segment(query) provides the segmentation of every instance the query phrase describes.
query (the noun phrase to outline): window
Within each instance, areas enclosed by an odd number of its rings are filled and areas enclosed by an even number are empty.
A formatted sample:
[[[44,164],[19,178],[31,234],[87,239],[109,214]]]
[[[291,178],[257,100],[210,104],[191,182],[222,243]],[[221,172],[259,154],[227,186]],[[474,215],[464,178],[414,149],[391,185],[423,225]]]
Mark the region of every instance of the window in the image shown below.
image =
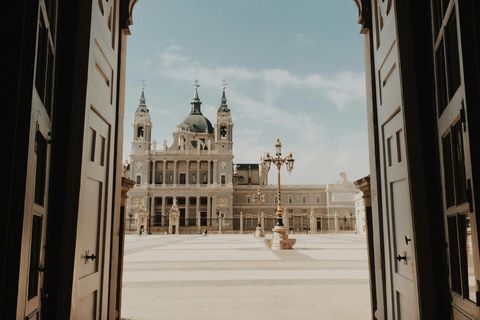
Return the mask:
[[[153,218],[153,226],[160,226],[161,224],[162,216],[162,212],[155,212],[155,214]]]
[[[220,131],[220,138],[222,139],[226,139],[227,135],[227,127],[225,126],[221,126]]]
[[[137,137],[141,138],[142,137],[144,136],[144,128],[141,126],[139,126],[137,130]]]
[[[305,204],[307,203],[307,197],[308,196],[304,195],[302,197],[302,203]]]
[[[289,195],[288,198],[288,202],[289,204],[293,203],[293,195]]]
[[[44,206],[45,192],[46,176],[47,152],[47,142],[42,133],[37,129],[36,138],[36,144],[35,148],[36,156],[36,167],[35,190],[35,203]]]
[[[247,195],[246,198],[246,203],[252,203],[252,197],[249,195]]]
[[[470,221],[468,214],[459,214],[457,215],[449,216],[447,220],[449,232],[448,237],[449,237],[450,265],[451,287],[452,291],[456,292],[464,298],[476,302],[476,283],[473,265],[474,262]]]
[[[467,202],[466,175],[465,168],[465,164],[461,121],[459,121],[452,126],[442,139],[444,165],[443,166],[444,174],[445,196],[446,208]]]
[[[37,52],[36,60],[35,83],[35,88],[44,107],[49,115],[50,115],[53,99],[54,74],[55,50],[56,43],[55,30],[56,14],[55,10],[56,6],[55,2],[46,1],[49,3],[41,7],[41,13],[39,18]]]
[[[186,175],[185,173],[181,173],[180,175],[179,184],[186,184]]]
[[[30,250],[29,276],[28,283],[28,299],[32,299],[33,297],[37,296],[38,292],[39,271],[40,263],[41,246],[42,228],[42,217],[33,214],[32,237],[32,242]]]
[[[438,114],[441,115],[449,102],[453,97],[461,83],[459,54],[458,47],[457,24],[455,7],[447,13],[448,0],[441,0],[442,4],[438,1],[434,1],[434,9],[435,33],[435,53],[436,89],[436,93]]]
[[[226,182],[226,176],[227,175],[223,174],[221,176],[221,185],[224,186],[225,186]]]
[[[136,184],[139,185],[141,184],[141,175],[140,174],[136,176]]]

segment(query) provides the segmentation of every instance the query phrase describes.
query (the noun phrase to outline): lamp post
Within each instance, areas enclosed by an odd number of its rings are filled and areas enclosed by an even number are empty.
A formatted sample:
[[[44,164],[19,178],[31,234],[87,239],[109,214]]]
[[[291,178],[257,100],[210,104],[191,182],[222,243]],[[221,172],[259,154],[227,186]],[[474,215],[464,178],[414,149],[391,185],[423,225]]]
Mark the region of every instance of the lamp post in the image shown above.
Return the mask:
[[[265,241],[271,249],[291,249],[296,241],[295,239],[288,239],[288,235],[286,235],[287,229],[284,225],[282,219],[283,213],[281,203],[281,195],[280,170],[282,165],[285,164],[289,173],[293,170],[294,160],[291,152],[287,157],[283,158],[280,156],[282,155],[281,150],[282,145],[278,137],[276,144],[275,142],[276,153],[275,157],[271,157],[269,152],[263,160],[265,172],[268,173],[271,167],[272,162],[277,168],[278,186],[277,196],[278,200],[277,206],[275,227],[273,228],[274,234],[272,241],[267,241],[267,238]]]
[[[224,233],[222,231],[222,219],[224,218],[225,214],[223,211],[218,208],[215,211],[216,214],[219,220],[219,234],[220,234]]]
[[[255,234],[255,237],[264,237],[264,234],[263,229],[261,225],[260,208],[260,203],[265,203],[266,197],[266,195],[260,193],[260,187],[258,187],[257,190],[256,194],[254,194],[252,198],[254,203],[256,202],[258,205],[258,215],[257,226]]]

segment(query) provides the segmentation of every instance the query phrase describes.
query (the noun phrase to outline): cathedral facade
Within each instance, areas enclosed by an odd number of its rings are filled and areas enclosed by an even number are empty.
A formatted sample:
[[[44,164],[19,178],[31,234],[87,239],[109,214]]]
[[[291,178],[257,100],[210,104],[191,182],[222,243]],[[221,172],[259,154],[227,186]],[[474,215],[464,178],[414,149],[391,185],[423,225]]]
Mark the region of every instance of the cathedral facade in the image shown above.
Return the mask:
[[[233,144],[233,118],[228,106],[224,87],[214,125],[202,113],[198,87],[196,85],[190,113],[180,121],[173,131],[173,142],[169,145],[165,139],[161,146],[152,137],[152,124],[143,89],[141,94],[140,103],[134,115],[132,147],[129,166],[129,177],[136,183],[129,193],[129,201],[127,205],[127,231],[137,231],[144,230],[148,233],[198,233],[204,229],[217,232],[251,232],[259,225],[268,232],[273,227],[276,208],[278,204],[276,183],[268,184],[268,177],[263,168],[263,163],[234,163]],[[355,230],[356,226],[354,196],[357,188],[347,180],[345,173],[341,173],[337,183],[325,185],[288,185],[282,186],[283,195],[284,223],[292,232],[305,232]],[[259,203],[257,194],[262,195],[263,200]]]

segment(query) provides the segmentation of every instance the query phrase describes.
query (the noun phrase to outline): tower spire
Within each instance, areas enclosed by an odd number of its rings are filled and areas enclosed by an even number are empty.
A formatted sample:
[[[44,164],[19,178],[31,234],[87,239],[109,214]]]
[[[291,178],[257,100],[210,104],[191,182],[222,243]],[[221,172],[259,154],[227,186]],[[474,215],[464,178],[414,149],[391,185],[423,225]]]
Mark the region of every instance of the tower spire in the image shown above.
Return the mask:
[[[224,78],[222,81],[223,89],[221,101],[221,104],[217,112],[226,112],[226,113],[230,112],[230,109],[228,108],[227,101],[225,93],[227,83],[226,82]]]
[[[142,87],[142,91],[140,100],[140,104],[142,105],[146,105],[146,101],[144,91],[144,89],[146,88]]]
[[[138,107],[136,111],[137,112],[147,112],[149,111],[146,105],[146,100],[144,91],[145,87],[142,87],[142,91],[140,99],[140,102]]]
[[[198,84],[198,80],[196,78],[194,88],[195,86],[195,91],[194,96],[191,102],[192,108],[190,114],[198,114],[202,115],[201,109],[201,105],[202,103],[200,100],[198,93],[198,88],[201,86]]]

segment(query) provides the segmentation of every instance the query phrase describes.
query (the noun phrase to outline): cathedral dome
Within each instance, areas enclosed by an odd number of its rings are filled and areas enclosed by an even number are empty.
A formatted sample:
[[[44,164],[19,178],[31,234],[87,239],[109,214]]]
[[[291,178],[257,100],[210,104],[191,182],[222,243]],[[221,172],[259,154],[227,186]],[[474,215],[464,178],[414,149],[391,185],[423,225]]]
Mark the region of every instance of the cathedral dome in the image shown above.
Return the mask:
[[[191,113],[182,120],[182,122],[186,125],[188,125],[189,129],[190,132],[199,133],[206,133],[206,132],[211,134],[214,132],[213,127],[210,121],[206,117],[201,114],[195,114]]]
[[[182,123],[188,126],[190,132],[199,133],[206,133],[213,134],[214,130],[212,125],[210,121],[202,114],[201,109],[201,103],[200,99],[198,95],[198,89],[199,85],[195,84],[195,93],[192,101],[191,102],[192,108],[190,114],[184,118],[183,117]]]

